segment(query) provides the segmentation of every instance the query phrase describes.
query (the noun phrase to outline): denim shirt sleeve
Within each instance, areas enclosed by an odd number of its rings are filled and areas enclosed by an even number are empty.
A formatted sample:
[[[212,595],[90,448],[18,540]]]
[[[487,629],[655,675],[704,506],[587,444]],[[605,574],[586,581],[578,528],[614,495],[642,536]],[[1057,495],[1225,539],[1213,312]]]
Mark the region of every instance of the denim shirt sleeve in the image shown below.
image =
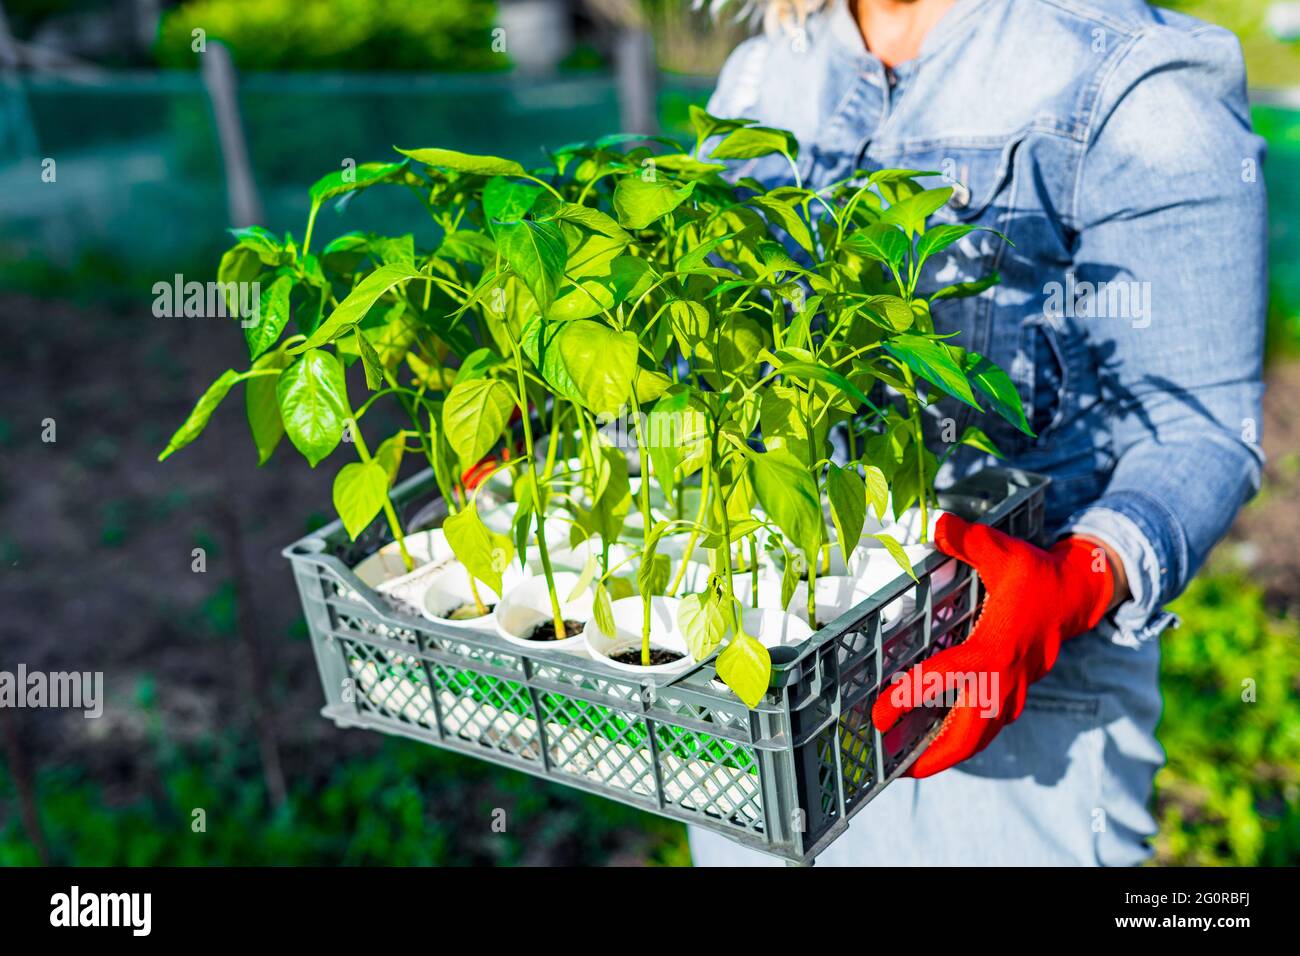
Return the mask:
[[[1149,638],[1169,618],[1155,619],[1159,608],[1181,592],[1260,482],[1263,460],[1260,444],[1262,354],[1267,290],[1265,193],[1261,174],[1262,142],[1250,132],[1242,59],[1235,36],[1214,27],[1179,33],[1154,26],[1136,36],[1101,80],[1072,204],[1077,240],[1074,267],[1078,280],[1149,283],[1150,308],[1142,320],[1106,318],[1083,322],[1098,365],[1117,464],[1101,498],[1072,515],[1064,530],[1095,536],[1118,551],[1133,595],[1113,616],[1117,630],[1129,640]]]

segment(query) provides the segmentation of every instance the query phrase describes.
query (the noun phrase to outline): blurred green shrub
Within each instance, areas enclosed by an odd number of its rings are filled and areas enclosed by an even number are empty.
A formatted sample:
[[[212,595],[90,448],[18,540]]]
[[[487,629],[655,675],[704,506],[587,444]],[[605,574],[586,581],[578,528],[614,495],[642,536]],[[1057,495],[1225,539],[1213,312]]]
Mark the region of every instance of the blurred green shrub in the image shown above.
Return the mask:
[[[1230,573],[1199,577],[1172,609],[1182,616],[1182,626],[1166,634],[1162,643],[1163,718],[1158,733],[1169,762],[1157,775],[1157,863],[1180,865],[1296,865],[1300,860],[1300,624],[1267,611],[1260,590],[1242,575]]]
[[[232,737],[181,752],[165,741],[157,743],[157,785],[152,798],[124,805],[109,804],[100,787],[71,767],[43,772],[37,783],[41,824],[53,863],[67,865],[508,865],[528,862],[573,865],[603,864],[619,853],[654,864],[688,864],[683,827],[615,803],[417,743],[387,738],[374,752],[341,761],[324,780],[297,779],[285,806],[270,812],[255,754]],[[0,866],[37,865],[39,858],[20,825],[12,783],[0,761]],[[494,811],[504,811],[505,832],[493,830]],[[196,832],[194,810],[203,809],[205,830]]]
[[[250,70],[283,71],[341,70],[366,71],[475,71],[507,68],[508,58],[490,49],[497,0],[458,0],[449,3],[418,0],[192,0],[164,13],[155,50],[160,67],[192,68],[197,60],[192,49],[193,30],[204,29],[207,39],[226,42],[238,67]]]

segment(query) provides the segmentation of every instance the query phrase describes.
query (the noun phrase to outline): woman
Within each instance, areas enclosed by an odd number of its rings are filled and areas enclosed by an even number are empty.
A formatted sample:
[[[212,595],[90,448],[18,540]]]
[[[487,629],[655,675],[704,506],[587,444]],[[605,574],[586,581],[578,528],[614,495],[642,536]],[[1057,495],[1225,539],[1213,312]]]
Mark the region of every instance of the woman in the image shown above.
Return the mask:
[[[967,644],[934,657],[925,668],[941,674],[981,674],[997,690],[994,708],[963,699],[913,769],[855,817],[850,830],[817,859],[821,864],[1137,864],[1156,828],[1146,805],[1163,754],[1153,734],[1159,717],[1158,637],[1174,619],[1161,608],[1179,594],[1261,480],[1259,421],[1266,280],[1266,233],[1261,141],[1250,132],[1241,52],[1231,33],[1135,0],[771,0],[764,35],[745,42],[729,57],[708,110],[715,115],[752,118],[798,135],[802,180],[816,188],[862,169],[897,167],[937,172],[926,184],[954,186],[940,219],[984,225],[1008,235],[1014,246],[977,231],[935,267],[939,286],[1000,272],[1001,283],[977,295],[936,305],[935,324],[1011,373],[1037,437],[942,402],[935,407],[935,445],[977,421],[1016,466],[1052,476],[1046,521],[1056,543],[1047,551],[946,517],[935,537],[940,548],[978,567],[991,593]],[[691,832],[696,865],[773,862],[704,831]],[[871,715],[878,729],[889,728],[914,701],[882,692]],[[992,461],[962,448],[939,478],[949,481]],[[779,161],[742,164],[745,173],[773,183],[790,177]]]

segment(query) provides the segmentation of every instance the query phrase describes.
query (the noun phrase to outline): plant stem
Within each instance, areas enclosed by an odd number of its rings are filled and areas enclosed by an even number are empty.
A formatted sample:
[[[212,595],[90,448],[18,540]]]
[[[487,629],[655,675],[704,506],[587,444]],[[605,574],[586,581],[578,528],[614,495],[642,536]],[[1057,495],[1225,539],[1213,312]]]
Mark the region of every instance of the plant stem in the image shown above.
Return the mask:
[[[319,203],[313,202],[310,211],[306,227],[302,251],[303,258],[308,253],[314,228],[314,224],[320,207]]]
[[[544,476],[549,480],[553,474],[557,455],[557,447],[561,441],[560,429],[561,415],[561,401],[556,395],[552,400],[552,418],[546,459],[543,471]]]
[[[916,448],[918,475],[918,489],[920,516],[919,542],[923,544],[928,543],[928,492],[925,474],[925,449],[920,404],[915,394],[915,382],[910,369],[904,369],[905,380],[909,388],[908,403],[914,426],[913,438]]]
[[[730,521],[726,496],[722,494],[720,488],[719,501],[724,540],[722,550],[724,557],[724,570],[729,600],[726,603],[734,630],[733,639],[739,632],[739,621],[736,614],[736,601],[734,596],[733,577],[730,543]],[[717,436],[720,428],[713,431],[711,456],[716,470],[720,470],[721,463],[718,459],[718,443]]]
[[[397,543],[405,569],[408,573],[415,568],[414,562],[406,547],[405,536],[386,489],[382,507],[387,521]],[[349,409],[349,417],[347,425],[351,430],[359,459],[364,463],[369,463],[372,459],[361,432],[359,425]]]
[[[814,484],[819,512],[821,507],[821,494],[819,476],[820,468],[816,462],[815,435],[810,409],[812,398],[811,391],[805,395],[803,410],[807,439],[810,474]],[[816,566],[820,558],[820,546],[814,555],[805,555],[808,559],[807,578],[807,605],[808,623],[814,631],[818,629],[816,614],[815,588],[817,573]]]
[[[516,344],[514,351],[515,364],[519,391],[520,408],[525,438],[528,474],[531,485],[536,521],[536,538],[550,601],[556,641],[563,639],[566,635],[562,611],[556,591],[545,531],[545,508],[537,473],[534,446],[523,365],[522,352]]]
[[[643,523],[642,574],[648,576],[646,565],[653,557],[649,546],[651,541],[651,517],[649,499],[649,485],[651,477],[651,468],[649,447],[646,441],[639,411],[634,406],[633,419],[639,450],[641,481],[639,489],[640,506]],[[650,667],[651,599],[651,594],[643,593],[642,641],[641,660],[642,666]],[[635,394],[635,377],[639,373],[634,373],[633,394]]]
[[[687,564],[692,556],[699,536],[700,528],[703,524],[709,502],[711,491],[710,470],[710,462],[706,461],[702,467],[701,495],[694,521],[685,551],[674,579],[668,590],[670,597],[675,594],[683,579]]]

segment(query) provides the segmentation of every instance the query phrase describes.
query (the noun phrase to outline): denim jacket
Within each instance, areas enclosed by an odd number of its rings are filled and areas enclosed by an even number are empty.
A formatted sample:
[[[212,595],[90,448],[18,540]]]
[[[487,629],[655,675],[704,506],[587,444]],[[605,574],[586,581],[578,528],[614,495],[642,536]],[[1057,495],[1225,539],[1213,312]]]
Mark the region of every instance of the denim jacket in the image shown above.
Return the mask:
[[[890,71],[867,51],[844,0],[835,1],[786,34],[749,38],[729,57],[708,107],[713,115],[750,118],[795,132],[802,146],[797,166],[805,184],[816,189],[863,169],[895,167],[936,172],[926,186],[954,185],[953,197],[936,219],[992,227],[1015,245],[978,231],[926,265],[930,289],[999,272],[1002,282],[978,296],[935,303],[935,327],[996,362],[1014,379],[1036,437],[1025,436],[995,417],[946,400],[934,407],[950,436],[978,423],[1015,466],[1050,475],[1047,522],[1054,533],[1089,533],[1115,548],[1124,565],[1133,598],[1116,610],[1109,636],[1122,643],[1146,641],[1172,620],[1161,608],[1179,594],[1261,480],[1261,377],[1266,288],[1266,220],[1261,141],[1250,129],[1241,52],[1232,33],[1134,0],[959,0],[927,37],[918,56]],[[793,174],[783,158],[750,160],[742,171],[768,183],[789,182]],[[964,447],[946,464],[941,483],[995,461]]]

